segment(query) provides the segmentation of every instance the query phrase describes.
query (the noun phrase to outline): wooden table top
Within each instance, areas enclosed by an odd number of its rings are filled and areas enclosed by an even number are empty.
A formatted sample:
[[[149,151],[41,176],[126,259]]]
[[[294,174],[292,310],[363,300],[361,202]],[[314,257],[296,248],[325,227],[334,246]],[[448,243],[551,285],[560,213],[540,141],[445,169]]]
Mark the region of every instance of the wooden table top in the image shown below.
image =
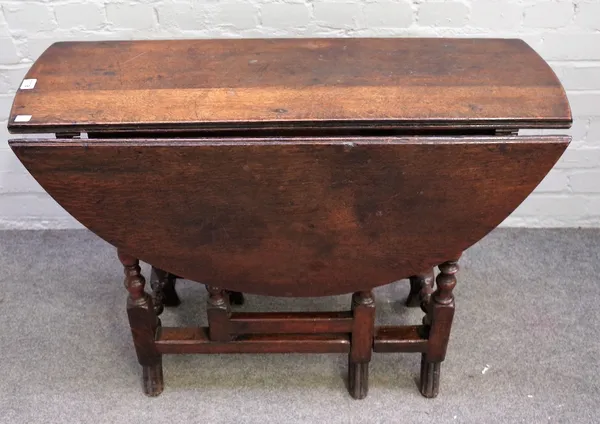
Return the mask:
[[[38,182],[73,217],[109,243],[139,259],[190,280],[245,293],[285,296],[324,296],[360,291],[409,277],[456,257],[503,221],[540,182],[568,146],[568,136],[493,136],[483,137],[336,137],[315,142],[314,138],[250,139],[182,139],[178,141],[153,139],[58,139],[10,141],[13,151]]]
[[[52,45],[33,65],[25,79],[36,79],[34,88],[18,90],[9,121],[9,130],[14,133],[172,129],[317,127],[374,128],[493,128],[570,127],[571,116],[564,90],[549,66],[524,41],[512,39],[398,39],[310,39],[63,42]]]

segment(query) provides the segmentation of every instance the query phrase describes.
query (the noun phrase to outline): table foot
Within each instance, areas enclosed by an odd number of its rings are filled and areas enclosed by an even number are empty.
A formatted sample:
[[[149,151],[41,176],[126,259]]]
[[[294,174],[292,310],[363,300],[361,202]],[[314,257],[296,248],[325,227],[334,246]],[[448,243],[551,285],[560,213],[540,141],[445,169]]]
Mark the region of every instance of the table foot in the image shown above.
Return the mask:
[[[230,304],[233,305],[241,306],[245,303],[245,299],[243,293],[234,291],[230,291],[228,292],[229,294]]]
[[[348,386],[349,392],[354,399],[363,399],[367,396],[368,392],[368,372],[369,364],[368,362],[362,363],[354,363],[349,360],[348,369]]]
[[[426,355],[423,354],[421,362],[420,383],[420,391],[423,396],[429,398],[435,398],[438,394],[439,388],[440,372],[441,362],[430,362],[426,360]]]
[[[150,397],[155,397],[159,395],[163,392],[164,387],[163,376],[162,363],[162,359],[158,364],[152,365],[143,366],[143,376],[142,381],[144,394]]]

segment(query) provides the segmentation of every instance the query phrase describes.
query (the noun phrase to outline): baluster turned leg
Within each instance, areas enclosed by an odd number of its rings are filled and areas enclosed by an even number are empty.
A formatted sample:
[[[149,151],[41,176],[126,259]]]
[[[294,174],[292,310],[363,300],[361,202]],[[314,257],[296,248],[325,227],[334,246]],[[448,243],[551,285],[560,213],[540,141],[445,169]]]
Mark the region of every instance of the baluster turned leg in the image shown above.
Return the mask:
[[[209,296],[207,303],[207,310],[209,329],[209,336],[211,340],[225,342],[231,340],[231,335],[229,327],[229,319],[231,314],[230,307],[229,294],[224,290],[216,287],[206,286]]]
[[[155,344],[155,337],[159,322],[154,310],[151,296],[144,291],[145,279],[141,274],[138,260],[122,251],[118,251],[119,258],[124,267],[125,277],[125,286],[129,293],[127,301],[127,311],[134,344],[139,362],[143,368],[143,389],[145,394],[149,396],[158,396],[163,390],[162,356],[157,352]]]
[[[433,291],[434,279],[434,272],[432,268],[426,272],[413,276],[409,277],[410,285],[410,292],[405,303],[407,307],[415,307],[420,306],[422,307],[424,302],[427,303]]]
[[[436,397],[439,390],[440,366],[445,357],[448,342],[455,309],[454,297],[452,292],[457,282],[455,275],[458,271],[458,260],[453,260],[442,263],[439,267],[440,273],[436,278],[437,289],[433,294],[429,303],[428,308],[426,321],[430,324],[428,347],[426,352],[422,354],[420,390],[423,396],[430,398]]]
[[[174,275],[162,270],[158,268],[152,267],[150,282],[152,290],[152,297],[154,308],[156,315],[160,315],[163,311],[165,306],[169,307],[173,307],[177,306],[181,303],[174,286],[176,279]]]
[[[371,357],[374,333],[375,302],[371,291],[353,293],[352,299],[353,326],[351,338],[351,349],[349,354],[348,369],[348,386],[351,396],[356,399],[362,399],[366,397],[368,392],[368,368]]]

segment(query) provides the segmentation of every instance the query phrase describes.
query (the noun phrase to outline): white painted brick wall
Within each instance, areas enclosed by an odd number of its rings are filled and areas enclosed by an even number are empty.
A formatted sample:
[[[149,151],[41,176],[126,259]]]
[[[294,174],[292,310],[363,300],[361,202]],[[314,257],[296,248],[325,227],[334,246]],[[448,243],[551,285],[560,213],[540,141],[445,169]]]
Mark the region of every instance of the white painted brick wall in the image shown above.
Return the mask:
[[[418,16],[418,20],[421,25],[429,27],[462,27],[467,24],[470,10],[466,4],[461,2],[447,1],[437,1],[435,2],[422,3],[419,8]]]
[[[81,28],[81,30],[96,30],[102,27],[107,22],[106,13],[102,5],[90,3],[91,4],[79,3],[68,3],[55,6],[55,12],[57,23],[61,28],[73,30],[77,28]]]
[[[58,26],[54,14],[54,10],[47,5],[38,3],[23,1],[18,2],[3,2],[3,7],[4,16],[9,28],[16,31],[24,31],[28,33],[34,33],[40,31],[54,30]]]
[[[250,4],[243,2],[238,2],[236,3],[227,3],[221,4],[215,15],[217,21],[223,22],[223,26],[233,31],[240,30],[247,30],[258,27],[258,9],[256,5]]]
[[[380,2],[364,4],[364,23],[366,28],[405,28],[410,26],[413,22],[413,13],[411,5],[409,2],[399,1],[394,2],[386,1],[382,1]]]
[[[351,2],[335,3],[324,1],[322,2],[317,2],[312,5],[313,7],[314,18],[317,25],[324,27],[336,29],[344,29],[363,28],[361,12],[361,3],[357,2]]]
[[[239,37],[417,36],[434,37],[515,37],[525,39],[550,63],[565,86],[573,108],[575,123],[569,132],[575,140],[552,172],[504,224],[516,226],[600,226],[600,0],[452,0],[448,1],[434,0],[224,0],[1,0],[0,5],[0,228],[72,227],[77,225],[41,188],[27,173],[8,148],[7,116],[14,93],[31,64],[53,41],[68,40]],[[545,135],[566,132],[546,130]]]
[[[192,2],[174,2],[171,1],[156,5],[156,11],[162,27],[166,29],[177,28],[180,30],[197,29],[197,30],[206,28],[205,27],[206,16],[200,11],[194,8]]]
[[[8,37],[0,37],[0,63],[5,64],[15,64],[20,62],[20,58],[17,51],[15,44],[12,38]]]
[[[554,69],[566,90],[596,90],[600,91],[600,64],[596,63],[590,63],[583,62],[577,63],[555,64]],[[600,22],[600,11],[597,18]]]
[[[311,19],[311,8],[308,4],[300,3],[274,3],[262,5],[260,10],[261,22],[265,29],[266,35],[271,35],[269,28],[274,28],[282,30],[286,33],[292,32],[295,28],[300,31],[302,27],[306,27],[309,23]]]
[[[583,29],[591,29],[600,30],[600,2],[596,1],[584,3],[576,3],[577,15],[574,23]]]
[[[490,1],[475,1],[472,6],[471,11],[471,24],[484,28],[488,31],[506,30],[511,29],[516,30],[521,24],[523,13],[521,5],[516,3],[509,3],[499,0],[494,0]]]
[[[152,4],[132,3],[130,4],[106,4],[106,11],[107,19],[117,28],[141,30],[145,29],[149,29],[156,26],[155,10]]]
[[[541,2],[537,2],[525,8],[524,15],[523,25],[527,27],[538,28],[557,28],[565,26],[570,22],[573,16],[575,7],[574,3],[568,2],[545,1]]]

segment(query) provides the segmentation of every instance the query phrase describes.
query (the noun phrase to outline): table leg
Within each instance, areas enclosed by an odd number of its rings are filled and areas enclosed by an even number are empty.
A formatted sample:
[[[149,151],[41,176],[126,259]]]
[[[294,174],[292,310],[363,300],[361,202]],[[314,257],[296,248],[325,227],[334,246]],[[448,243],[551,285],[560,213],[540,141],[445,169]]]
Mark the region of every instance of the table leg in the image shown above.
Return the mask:
[[[229,295],[227,291],[223,289],[206,285],[206,288],[209,294],[207,305],[207,310],[210,340],[215,341],[226,342],[231,340],[230,323],[230,319],[231,313]]]
[[[410,284],[410,292],[405,303],[407,307],[415,307],[422,306],[429,301],[429,296],[433,293],[434,277],[434,271],[432,269],[409,278]]]
[[[373,296],[371,291],[353,293],[352,300],[353,324],[351,339],[351,346],[349,355],[348,372],[348,385],[349,391],[353,398],[357,399],[361,399],[365,398],[368,392],[368,368],[371,357],[372,351],[374,332],[375,304]]]
[[[163,312],[165,306],[169,307],[173,307],[177,306],[181,303],[174,286],[176,279],[174,275],[155,267],[152,267],[150,282],[152,290],[152,297],[154,309],[157,316]]]
[[[454,297],[452,292],[457,282],[455,275],[458,271],[458,260],[453,260],[442,263],[439,267],[440,273],[436,278],[437,289],[433,294],[429,303],[428,308],[427,320],[430,324],[428,347],[426,352],[422,354],[420,390],[423,396],[430,398],[436,397],[439,390],[440,367],[441,363],[445,358],[446,351],[451,329],[455,308]]]
[[[125,286],[129,293],[127,301],[127,311],[134,343],[138,359],[143,368],[143,389],[145,394],[149,396],[158,396],[163,390],[162,358],[155,345],[155,337],[159,322],[154,310],[151,296],[144,291],[145,280],[140,271],[139,260],[121,251],[117,251],[119,258],[124,267],[125,277]]]

